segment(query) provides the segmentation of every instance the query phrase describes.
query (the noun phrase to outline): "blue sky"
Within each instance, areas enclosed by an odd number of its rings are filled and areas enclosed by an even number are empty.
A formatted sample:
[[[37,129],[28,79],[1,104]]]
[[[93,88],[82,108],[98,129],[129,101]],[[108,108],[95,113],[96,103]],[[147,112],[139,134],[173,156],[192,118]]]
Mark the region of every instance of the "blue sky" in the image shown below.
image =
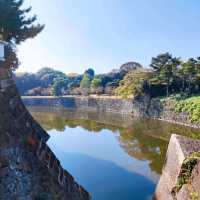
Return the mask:
[[[184,58],[200,56],[200,28],[199,24],[200,18],[200,0],[96,0],[26,0],[25,5],[32,6],[32,12],[38,15],[39,22],[44,23],[45,27],[44,31],[35,38],[27,41],[18,47],[18,53],[21,63],[19,71],[30,71],[34,72],[43,67],[51,67],[67,73],[72,72],[82,73],[86,69],[90,67],[94,68],[97,73],[107,72],[114,68],[118,68],[122,64],[129,61],[134,61],[139,62],[145,66],[149,65],[152,56],[155,56],[160,53],[169,51],[176,56],[180,56]]]

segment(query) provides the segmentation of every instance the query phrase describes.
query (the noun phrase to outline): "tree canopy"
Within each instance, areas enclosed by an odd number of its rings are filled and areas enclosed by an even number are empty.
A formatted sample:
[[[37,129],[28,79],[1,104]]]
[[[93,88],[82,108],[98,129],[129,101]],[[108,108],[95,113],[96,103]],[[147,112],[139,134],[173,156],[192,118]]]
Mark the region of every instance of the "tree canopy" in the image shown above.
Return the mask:
[[[22,7],[24,0],[1,0],[0,3],[0,34],[3,40],[7,42],[10,42],[14,44],[19,44],[29,38],[33,38],[34,37],[43,30],[44,26],[40,24],[36,24],[37,19],[36,15],[32,16],[33,17],[28,17],[28,13],[31,11],[31,7],[24,9]]]
[[[150,66],[152,67],[155,74],[155,76],[153,80],[156,81],[160,82],[160,84],[165,84],[166,86],[166,92],[168,97],[169,93],[169,88],[172,83],[176,80],[176,78],[178,67],[180,64],[181,63],[179,58],[174,57],[170,54],[168,52],[166,53],[160,54],[156,57],[153,57]]]
[[[44,29],[44,25],[37,23],[37,19],[36,15],[32,16],[29,15],[30,10],[31,12],[31,7],[24,9],[22,7],[24,0],[0,0],[0,39],[9,43],[9,44],[6,49],[6,62],[2,63],[1,61],[1,65],[2,64],[6,67],[13,70],[17,68],[19,64],[19,62],[16,53],[16,45],[17,45],[29,38],[33,38]]]
[[[150,75],[151,74],[143,69],[136,69],[138,70],[133,70],[128,73],[123,79],[120,83],[119,87],[116,90],[116,94],[121,96],[125,98],[132,98],[143,94],[144,92],[144,88],[146,84],[146,81],[149,79]]]
[[[95,76],[91,83],[91,88],[95,89],[99,87],[102,87],[102,80],[100,76]]]
[[[90,69],[86,70],[84,74],[67,75],[61,72],[48,68],[44,68],[35,74],[25,74],[16,77],[17,84],[22,94],[33,94],[34,92],[45,95],[49,95],[49,91],[54,91],[54,94],[63,95],[72,94],[70,95],[93,94],[101,94],[112,95],[116,94],[126,98],[134,97],[145,94],[149,95],[152,97],[165,96],[177,94],[191,95],[200,93],[200,57],[194,58],[190,58],[184,61],[168,53],[163,53],[153,58],[150,67],[152,67],[147,69],[142,67],[138,64],[126,63],[123,68],[115,69],[108,73],[95,75],[94,70]]]
[[[81,79],[80,87],[84,89],[90,89],[91,81],[89,74],[85,73],[82,80]]]

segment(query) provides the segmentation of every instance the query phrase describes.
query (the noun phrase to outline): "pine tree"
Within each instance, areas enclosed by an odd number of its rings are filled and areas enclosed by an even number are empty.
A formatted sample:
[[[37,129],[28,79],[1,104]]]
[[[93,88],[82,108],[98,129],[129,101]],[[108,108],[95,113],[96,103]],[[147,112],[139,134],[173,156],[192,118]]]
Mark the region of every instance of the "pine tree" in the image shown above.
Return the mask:
[[[176,80],[176,76],[178,68],[178,67],[180,64],[180,59],[175,57],[172,57],[172,55],[168,53],[164,53],[162,54],[161,54],[156,57],[152,58],[152,61],[150,66],[153,68],[155,74],[155,78],[161,82],[162,84],[166,84],[166,91],[167,97],[169,94],[169,88],[172,83]]]
[[[9,68],[14,69],[18,67],[19,63],[19,62],[16,55],[16,49],[15,51],[16,45],[17,45],[29,38],[33,38],[44,29],[44,25],[36,24],[37,19],[36,15],[32,16],[33,17],[28,17],[29,12],[31,11],[31,7],[24,9],[22,7],[24,0],[0,0],[0,34],[1,38],[0,39],[5,41],[9,43],[6,50],[6,59],[7,63],[3,63]]]

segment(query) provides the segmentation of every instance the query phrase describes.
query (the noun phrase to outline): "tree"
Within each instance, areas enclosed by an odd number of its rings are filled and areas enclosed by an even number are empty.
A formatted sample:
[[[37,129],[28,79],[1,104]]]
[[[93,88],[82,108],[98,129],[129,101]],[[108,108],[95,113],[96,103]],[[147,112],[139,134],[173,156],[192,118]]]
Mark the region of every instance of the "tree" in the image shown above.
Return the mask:
[[[189,95],[192,91],[192,85],[194,85],[196,76],[197,76],[198,70],[197,64],[197,60],[192,58],[189,58],[186,62],[182,62],[181,67],[179,70],[179,77],[181,78],[182,84],[182,88],[183,92],[186,88],[187,91],[186,91]]]
[[[9,63],[11,65],[7,66],[11,69],[14,69],[18,67],[19,63],[15,51],[16,53],[15,48],[17,44],[19,44],[29,38],[33,38],[44,29],[44,25],[36,24],[37,19],[36,15],[29,17],[31,15],[28,15],[31,10],[31,7],[24,9],[22,7],[24,0],[0,0],[0,33],[1,39],[9,43],[8,48],[7,46],[6,57],[8,60],[8,56],[10,60]],[[12,54],[12,59],[10,55],[10,54]]]
[[[144,87],[146,86],[147,82],[150,77],[151,74],[150,73],[145,71],[142,69],[137,69],[139,70],[135,70],[131,71],[127,74],[126,75],[122,81],[120,81],[120,83],[119,87],[115,90],[116,94],[125,98],[131,98],[139,96],[143,94],[144,94]]]
[[[82,80],[81,79],[80,87],[86,89],[90,89],[91,79],[90,81],[90,76],[86,73],[85,73]]]
[[[67,76],[63,73],[59,71],[57,71],[51,68],[46,67],[44,68],[43,68],[36,73],[36,77],[41,81],[41,86],[45,88],[49,87],[51,85],[57,80],[67,79]]]
[[[35,75],[36,74],[28,73],[19,73],[15,74],[14,78],[17,86],[21,95],[25,95],[27,92],[28,91],[41,86],[41,82],[40,81]]]
[[[196,74],[195,79],[194,77],[195,88],[197,91],[198,92],[199,92],[200,86],[200,57],[197,57],[196,60],[197,61],[195,66]]]
[[[56,80],[53,85],[52,88],[52,94],[55,96],[61,96],[63,94],[64,90],[66,90],[67,89],[68,81],[67,79],[59,79],[61,80]]]
[[[91,68],[90,68],[86,70],[84,74],[88,74],[88,75],[91,81],[94,77],[94,73],[95,74],[94,70]]]
[[[81,79],[80,85],[81,93],[84,95],[88,95],[90,91],[91,81],[90,77],[88,73],[85,73],[82,80]]]
[[[150,65],[153,69],[155,74],[154,80],[155,79],[161,83],[164,84],[166,84],[166,93],[168,97],[169,95],[169,88],[171,84],[175,81],[176,81],[176,78],[178,67],[180,64],[180,59],[175,57],[172,57],[172,55],[168,53],[163,53],[165,54],[161,54],[156,57],[153,57]]]
[[[97,76],[95,76],[91,83],[91,88],[93,89],[97,89],[98,87],[102,87],[102,81],[101,77]]]
[[[102,94],[103,92],[102,80],[100,76],[95,76],[91,83],[91,92],[97,94]]]

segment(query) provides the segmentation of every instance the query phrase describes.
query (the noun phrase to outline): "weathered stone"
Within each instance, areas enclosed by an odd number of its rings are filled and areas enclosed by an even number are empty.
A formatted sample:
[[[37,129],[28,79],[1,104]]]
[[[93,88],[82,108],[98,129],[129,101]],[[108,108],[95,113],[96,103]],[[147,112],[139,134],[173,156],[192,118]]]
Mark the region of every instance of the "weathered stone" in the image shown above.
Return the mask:
[[[3,79],[5,80],[0,80],[0,86],[2,91],[3,91],[7,88],[13,85],[14,83],[15,82],[11,79]]]
[[[32,200],[44,198],[51,200],[56,198],[62,200],[86,200],[90,199],[89,194],[80,186],[78,187],[82,188],[82,193],[80,196],[80,189],[78,189],[77,184],[73,179],[70,174],[64,173],[65,172],[54,154],[45,142],[48,140],[49,136],[33,118],[26,109],[21,100],[13,81],[10,77],[8,72],[0,67],[0,136],[1,140],[0,147],[0,199],[3,200],[13,199],[28,200]],[[70,186],[73,190],[68,191],[65,189]]]
[[[56,106],[60,107],[61,106],[67,108],[75,108],[80,110],[99,111],[126,114],[134,116],[155,118],[161,120],[197,128],[200,128],[200,124],[189,121],[189,114],[185,112],[177,113],[172,110],[172,106],[167,104],[163,104],[158,98],[151,98],[148,96],[142,96],[138,97],[134,100],[130,99],[125,100],[114,96],[113,97],[95,96],[67,96],[63,97],[23,97],[23,102],[28,106]]]
[[[184,200],[188,199],[190,195],[189,194],[186,189],[186,187],[181,186],[180,191],[177,191],[177,193],[174,193],[174,188],[178,187],[177,186],[177,182],[181,175],[183,162],[188,158],[195,152],[200,152],[200,140],[195,140],[173,134],[171,137],[167,152],[166,161],[165,166],[164,164],[162,175],[156,189],[155,196],[156,200],[164,200],[173,199],[173,197],[177,198],[177,200]],[[191,175],[191,179],[192,181],[192,177]],[[199,181],[196,182],[200,183]],[[199,185],[198,188],[200,188]],[[185,183],[188,184],[190,183]]]
[[[190,192],[187,185],[183,185],[183,186],[179,192],[178,193],[176,198],[178,199],[176,200],[192,200],[191,197]]]
[[[198,193],[200,197],[200,162],[199,160],[193,171],[192,176],[192,186],[196,193]]]

